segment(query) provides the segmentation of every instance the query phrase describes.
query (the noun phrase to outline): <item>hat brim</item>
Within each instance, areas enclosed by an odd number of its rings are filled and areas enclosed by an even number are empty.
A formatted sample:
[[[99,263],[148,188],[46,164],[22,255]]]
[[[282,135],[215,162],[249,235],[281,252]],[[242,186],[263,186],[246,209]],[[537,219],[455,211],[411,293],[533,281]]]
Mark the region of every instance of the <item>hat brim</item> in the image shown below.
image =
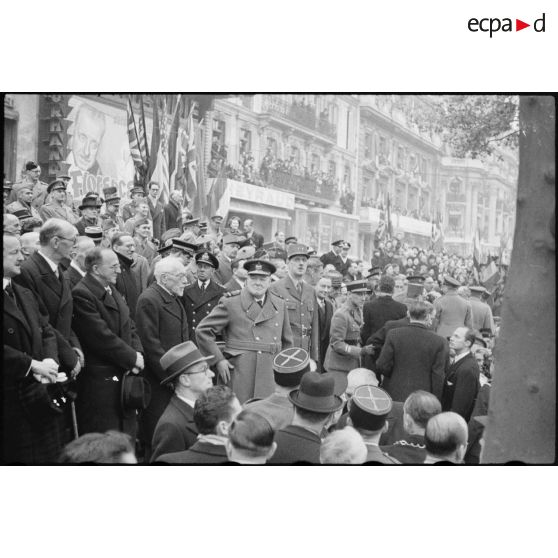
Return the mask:
[[[77,208],[80,210],[82,210],[88,208],[94,208],[99,209],[102,207],[102,203],[101,205],[81,205]]]
[[[213,359],[212,355],[207,357],[202,357],[193,361],[189,363],[187,367],[176,371],[170,375],[160,382],[160,385],[165,385],[173,379],[179,375],[186,373],[188,373],[187,370],[196,364]]]
[[[323,406],[300,402],[298,397],[301,390],[297,389],[290,392],[288,396],[289,399],[294,406],[311,412],[327,414],[334,412],[338,410],[342,407],[343,403],[342,398],[335,394],[331,396],[334,400],[336,404],[329,406],[327,405]]]

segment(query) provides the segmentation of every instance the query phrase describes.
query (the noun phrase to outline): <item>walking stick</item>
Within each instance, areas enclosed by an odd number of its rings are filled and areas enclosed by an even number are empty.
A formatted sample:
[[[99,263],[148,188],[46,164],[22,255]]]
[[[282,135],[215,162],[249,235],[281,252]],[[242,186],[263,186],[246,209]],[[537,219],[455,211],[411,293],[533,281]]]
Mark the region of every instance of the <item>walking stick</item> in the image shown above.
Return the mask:
[[[74,439],[76,439],[79,437],[78,430],[77,419],[75,407],[75,402],[72,400],[70,403],[72,419],[72,425],[73,429]]]

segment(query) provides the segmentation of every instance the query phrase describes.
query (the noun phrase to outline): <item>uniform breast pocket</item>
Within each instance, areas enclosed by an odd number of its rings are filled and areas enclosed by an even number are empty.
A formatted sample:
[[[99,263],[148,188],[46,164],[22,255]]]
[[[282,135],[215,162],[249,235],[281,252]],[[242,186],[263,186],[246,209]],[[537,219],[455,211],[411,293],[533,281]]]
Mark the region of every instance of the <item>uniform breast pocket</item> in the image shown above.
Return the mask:
[[[287,301],[286,304],[286,306],[289,311],[289,312],[293,312],[297,310],[297,305],[295,301],[291,302]]]

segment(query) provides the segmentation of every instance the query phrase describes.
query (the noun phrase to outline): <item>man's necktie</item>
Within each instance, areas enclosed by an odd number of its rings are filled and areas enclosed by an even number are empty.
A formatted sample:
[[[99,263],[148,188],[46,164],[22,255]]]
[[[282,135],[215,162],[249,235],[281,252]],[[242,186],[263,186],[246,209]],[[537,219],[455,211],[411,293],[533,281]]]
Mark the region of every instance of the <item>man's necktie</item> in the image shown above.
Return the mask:
[[[297,288],[297,289],[299,296],[302,296],[302,283],[298,283]]]
[[[8,284],[5,289],[6,294],[10,297],[16,306],[17,306],[17,303],[14,291],[11,284]]]
[[[202,293],[204,293],[206,288],[206,284],[205,283],[201,283],[201,285],[200,289]]]
[[[256,302],[258,303],[261,308],[263,308],[264,301],[262,300],[257,300]]]

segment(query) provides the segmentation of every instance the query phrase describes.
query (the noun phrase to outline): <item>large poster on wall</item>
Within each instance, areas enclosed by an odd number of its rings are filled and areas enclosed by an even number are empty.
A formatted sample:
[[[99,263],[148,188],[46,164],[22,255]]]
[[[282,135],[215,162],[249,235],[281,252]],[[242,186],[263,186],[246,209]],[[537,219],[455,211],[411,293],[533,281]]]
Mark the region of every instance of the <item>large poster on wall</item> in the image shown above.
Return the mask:
[[[71,178],[74,199],[80,199],[86,192],[93,191],[101,195],[104,188],[115,186],[122,198],[126,199],[133,184],[134,166],[130,151],[127,132],[127,115],[125,107],[119,108],[80,96],[72,96],[69,100],[70,111],[66,118],[71,122],[68,129],[67,154],[68,174]],[[151,132],[152,122],[146,120],[146,126],[149,138]]]

